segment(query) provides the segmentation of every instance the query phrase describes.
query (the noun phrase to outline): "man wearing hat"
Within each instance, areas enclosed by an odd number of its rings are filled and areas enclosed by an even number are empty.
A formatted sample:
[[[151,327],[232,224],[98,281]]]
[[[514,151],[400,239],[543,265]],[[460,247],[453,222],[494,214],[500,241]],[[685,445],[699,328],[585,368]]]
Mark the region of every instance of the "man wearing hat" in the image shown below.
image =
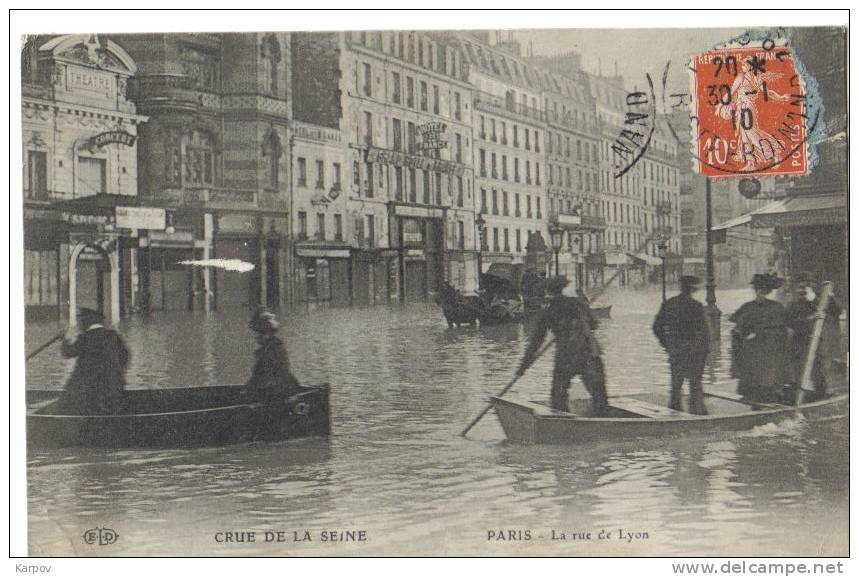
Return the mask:
[[[79,333],[71,329],[62,343],[61,351],[64,357],[77,359],[72,373],[66,385],[61,401],[62,409],[79,414],[108,414],[118,412],[122,405],[122,395],[126,385],[125,374],[129,359],[129,353],[121,338],[117,332],[104,326],[104,319],[99,312],[86,308],[79,308],[77,314]]]
[[[267,402],[284,399],[295,393],[301,388],[297,380],[291,373],[288,356],[283,342],[277,335],[279,324],[276,318],[272,313],[265,311],[259,311],[250,321],[249,326],[257,335],[257,341],[259,346],[255,352],[255,362],[251,376],[247,384],[248,392],[255,400]]]
[[[550,300],[548,307],[540,312],[536,322],[536,326],[517,374],[521,376],[534,361],[537,352],[544,341],[547,331],[551,330],[555,338],[555,361],[551,393],[551,405],[555,410],[568,411],[568,387],[572,378],[579,375],[592,398],[594,416],[603,414],[607,406],[604,369],[598,344],[592,332],[597,326],[588,306],[577,298],[567,297],[561,294],[568,283],[566,277],[560,276],[547,280],[547,290]]]
[[[798,389],[807,356],[819,301],[816,284],[809,275],[802,274],[797,276],[793,301],[787,306],[787,325],[791,330],[790,349],[792,377],[788,401],[792,401]],[[804,401],[811,402],[822,399],[827,395],[827,371],[831,360],[837,353],[839,340],[838,329],[838,322],[841,312],[841,308],[834,298],[830,297],[828,303],[821,336],[812,370],[812,379],[814,386],[814,392],[804,396]]]
[[[691,296],[699,287],[701,281],[698,277],[687,275],[680,278],[680,294],[664,301],[653,324],[653,331],[662,346],[668,353],[671,373],[670,409],[682,410],[681,395],[684,380],[689,379],[689,413],[707,415],[703,400],[702,376],[709,349],[709,329],[703,305]]]
[[[783,280],[772,274],[754,274],[751,284],[755,290],[756,298],[740,307],[729,319],[735,325],[733,338],[735,371],[738,381],[738,393],[749,400],[766,403],[783,401],[783,385],[790,380],[787,351],[788,345],[787,319],[785,308],[779,303],[766,297],[771,293],[783,285]]]

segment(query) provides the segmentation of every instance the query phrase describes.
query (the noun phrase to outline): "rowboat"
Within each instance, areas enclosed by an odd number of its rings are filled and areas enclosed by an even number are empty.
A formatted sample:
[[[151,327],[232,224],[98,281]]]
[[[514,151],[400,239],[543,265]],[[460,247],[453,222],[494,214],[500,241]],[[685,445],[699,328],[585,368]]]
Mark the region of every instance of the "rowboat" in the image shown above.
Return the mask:
[[[226,444],[258,440],[279,440],[316,435],[326,435],[330,432],[329,413],[329,391],[327,385],[309,387],[281,402],[260,403],[247,400],[244,385],[221,385],[215,386],[162,389],[134,389],[125,391],[124,410],[117,414],[97,415],[63,414],[59,404],[60,391],[27,390],[27,442],[32,448],[77,446],[98,447],[188,447]]]
[[[493,397],[494,406],[505,434],[509,440],[527,444],[550,444],[583,443],[590,441],[648,437],[679,436],[698,433],[716,433],[728,431],[741,431],[802,416],[809,421],[827,420],[847,416],[849,408],[849,394],[840,394],[796,407],[787,405],[750,403],[731,393],[713,393],[706,395],[709,414],[701,416],[673,410],[663,405],[650,402],[644,394],[610,398],[607,416],[589,417],[590,401],[585,399],[571,400],[569,412],[555,410],[540,402],[521,399]]]

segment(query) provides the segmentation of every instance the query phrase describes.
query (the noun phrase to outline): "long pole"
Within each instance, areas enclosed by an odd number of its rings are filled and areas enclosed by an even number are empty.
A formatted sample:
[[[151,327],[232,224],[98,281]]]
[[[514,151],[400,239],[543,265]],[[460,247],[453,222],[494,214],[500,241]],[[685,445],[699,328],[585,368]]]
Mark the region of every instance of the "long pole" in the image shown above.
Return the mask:
[[[461,432],[461,436],[465,437],[470,430],[477,424],[494,405],[494,402],[490,400],[478,416],[473,419],[465,429]],[[524,375],[517,374],[500,392],[495,395],[496,399],[501,397]],[[534,359],[535,360],[542,356],[552,344],[553,340],[550,338],[540,350],[535,354]]]
[[[805,391],[810,390],[810,385],[812,372],[826,315],[827,308],[832,292],[832,283],[827,281],[823,283],[821,294],[815,314],[813,327],[806,358],[804,363],[800,381],[800,387],[796,399],[797,405],[802,403]]]
[[[666,272],[665,265],[666,259],[664,255],[661,258],[662,263],[661,268],[662,294],[662,301],[665,302],[667,298],[666,283]]]
[[[555,251],[555,275],[556,277],[560,276],[559,269],[559,252],[556,248]]]
[[[712,199],[711,182],[709,178],[705,178],[705,185],[706,234],[706,307],[709,323],[711,335],[711,342],[720,340],[720,319],[721,313],[716,303],[713,248],[712,213]]]

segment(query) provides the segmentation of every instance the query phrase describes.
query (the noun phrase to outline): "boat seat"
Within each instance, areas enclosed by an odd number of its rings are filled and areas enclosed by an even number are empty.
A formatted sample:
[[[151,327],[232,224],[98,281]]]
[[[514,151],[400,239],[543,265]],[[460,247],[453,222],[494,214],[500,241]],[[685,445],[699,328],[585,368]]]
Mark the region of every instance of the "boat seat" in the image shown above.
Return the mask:
[[[694,415],[666,407],[629,397],[617,397],[610,399],[610,406],[625,412],[648,418],[652,418],[689,417]]]

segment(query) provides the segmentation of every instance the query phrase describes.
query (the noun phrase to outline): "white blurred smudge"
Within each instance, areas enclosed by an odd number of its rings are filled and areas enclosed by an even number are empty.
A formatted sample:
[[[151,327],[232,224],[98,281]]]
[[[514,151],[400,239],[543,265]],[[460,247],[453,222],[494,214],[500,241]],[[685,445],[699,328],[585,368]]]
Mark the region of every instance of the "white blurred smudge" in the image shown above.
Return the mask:
[[[241,273],[249,272],[256,268],[254,264],[237,259],[202,259],[198,260],[185,260],[178,263],[179,264],[194,266],[209,267],[218,268],[229,271],[233,271]]]

